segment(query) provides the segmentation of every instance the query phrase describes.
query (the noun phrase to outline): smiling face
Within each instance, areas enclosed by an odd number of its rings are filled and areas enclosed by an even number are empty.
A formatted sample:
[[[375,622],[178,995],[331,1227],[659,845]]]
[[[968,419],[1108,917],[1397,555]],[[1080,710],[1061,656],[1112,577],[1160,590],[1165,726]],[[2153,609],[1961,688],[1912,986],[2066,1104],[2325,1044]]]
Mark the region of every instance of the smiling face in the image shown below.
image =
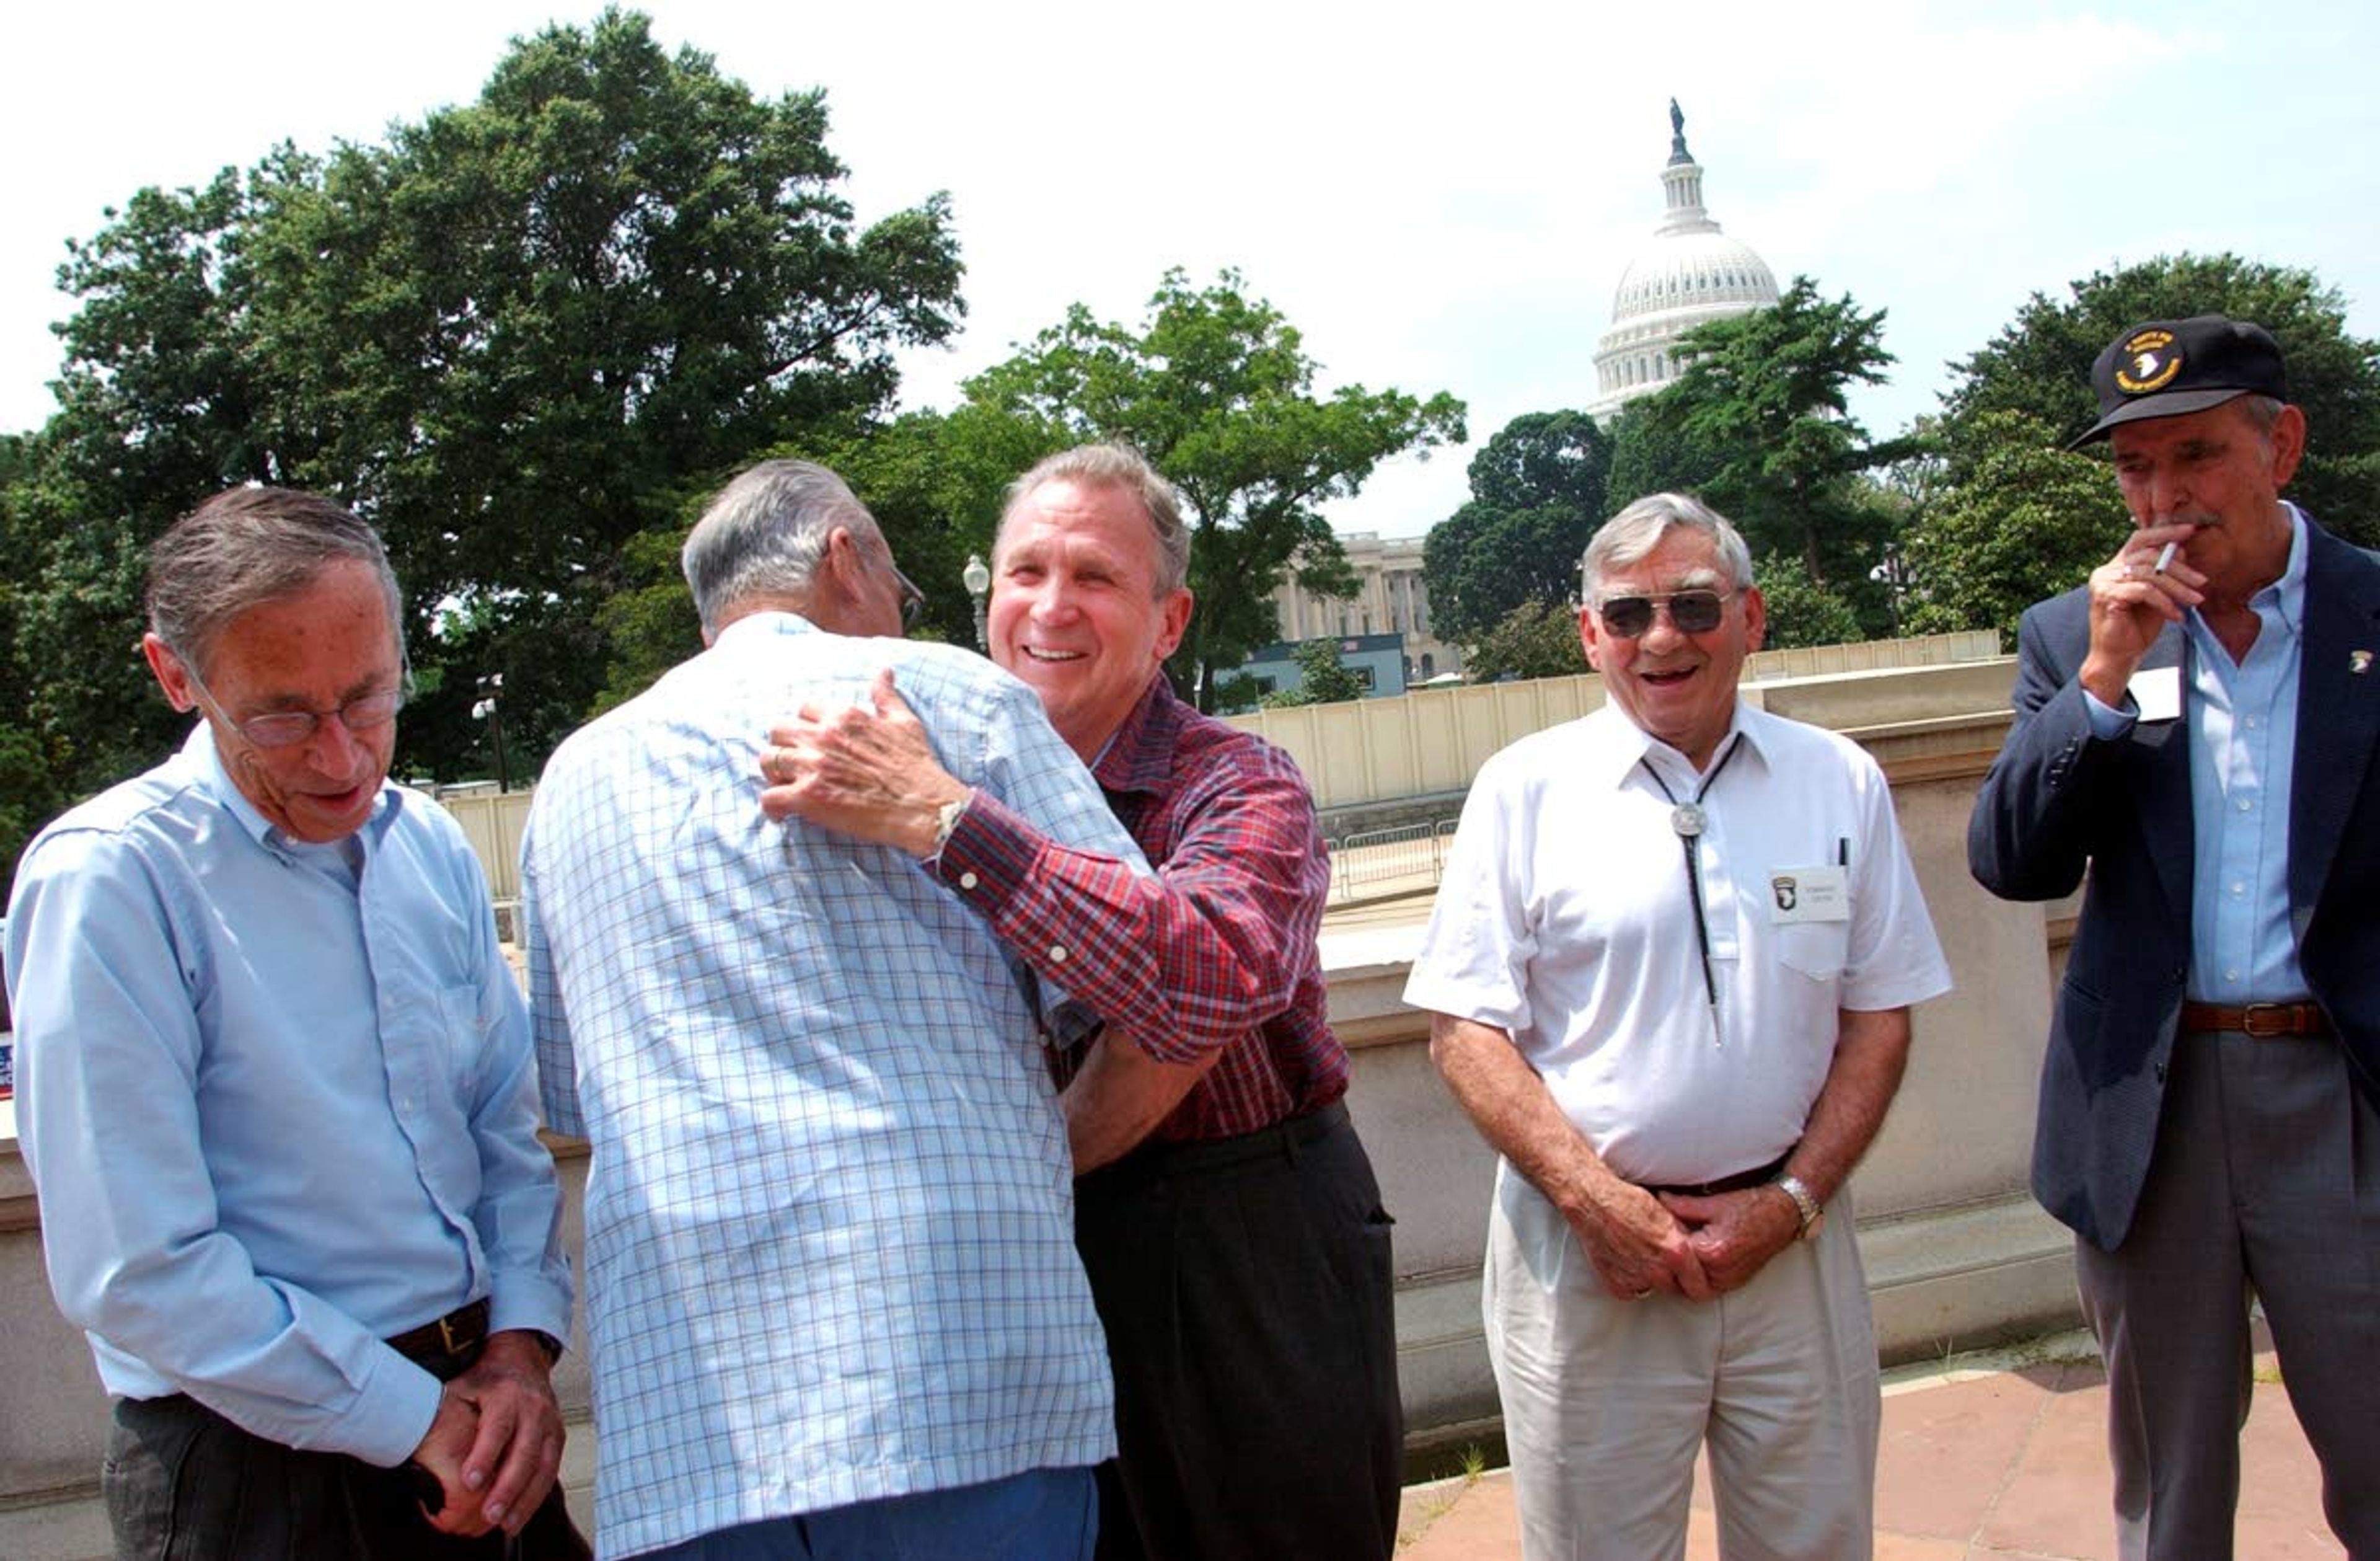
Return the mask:
[[[1744,657],[1761,646],[1766,611],[1756,588],[1738,592],[1711,536],[1686,526],[1670,526],[1649,554],[1632,564],[1613,567],[1597,584],[1598,602],[1626,596],[1664,596],[1686,591],[1714,590],[1725,598],[1718,627],[1701,634],[1681,634],[1667,608],[1656,613],[1646,631],[1633,640],[1612,634],[1594,605],[1581,610],[1581,639],[1589,662],[1604,677],[1607,693],[1638,728],[1678,750],[1699,769],[1706,766],[1731,722]]]
[[[167,697],[177,710],[203,709],[225,770],[240,791],[270,823],[294,840],[323,844],[350,836],[369,820],[394,753],[395,720],[354,733],[333,713],[358,698],[400,688],[403,670],[383,583],[371,568],[357,560],[331,562],[305,589],[242,612],[218,635],[197,680],[155,634],[144,638],[144,652]],[[235,723],[278,712],[312,712],[320,718],[308,738],[285,747],[259,748],[243,738]]]
[[[1043,483],[1014,504],[1003,522],[995,555],[988,625],[994,662],[1037,689],[1059,735],[1087,762],[1102,750],[1182,638],[1193,604],[1189,591],[1157,591],[1159,538],[1139,499],[1126,487],[1060,480]]]
[[[2217,594],[2245,596],[2278,576],[2286,562],[2291,531],[2278,497],[2304,451],[2305,421],[2298,408],[2283,407],[2269,431],[2260,427],[2241,398],[2194,413],[2123,422],[2108,433],[2119,487],[2136,527],[2188,523],[2199,528],[2183,545],[2183,555]]]

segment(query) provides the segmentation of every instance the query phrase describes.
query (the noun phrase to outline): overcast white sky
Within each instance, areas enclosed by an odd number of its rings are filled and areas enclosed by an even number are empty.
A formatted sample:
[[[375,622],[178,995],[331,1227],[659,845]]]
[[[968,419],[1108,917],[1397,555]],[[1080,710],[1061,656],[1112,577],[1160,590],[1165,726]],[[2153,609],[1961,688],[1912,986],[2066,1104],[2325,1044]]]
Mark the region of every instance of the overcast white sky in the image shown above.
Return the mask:
[[[1853,405],[1878,435],[1933,408],[1949,361],[1984,344],[2035,288],[2053,293],[2100,268],[2187,248],[2312,267],[2348,296],[2355,333],[2380,336],[2379,6],[2338,0],[2298,4],[1738,4],[1324,6],[1292,0],[1177,6],[650,0],[659,37],[713,54],[723,71],[766,94],[822,84],[864,221],[946,189],[953,195],[970,315],[957,345],[908,361],[906,404],[948,405],[958,383],[1081,302],[1134,321],[1169,264],[1204,280],[1231,264],[1301,328],[1328,381],[1464,397],[1475,445],[1519,413],[1584,405],[1596,393],[1592,358],[1621,270],[1659,217],[1669,97],[1681,99],[1712,213],[1772,265],[1888,311],[1895,380]],[[414,0],[401,7],[255,0],[172,6],[98,2],[19,12],[0,70],[0,429],[33,428],[51,413],[62,246],[142,185],[192,185],[285,139],[314,151],[475,96],[511,37],[596,15],[594,0]],[[1464,499],[1464,450],[1393,463],[1332,518],[1342,529],[1417,536]]]

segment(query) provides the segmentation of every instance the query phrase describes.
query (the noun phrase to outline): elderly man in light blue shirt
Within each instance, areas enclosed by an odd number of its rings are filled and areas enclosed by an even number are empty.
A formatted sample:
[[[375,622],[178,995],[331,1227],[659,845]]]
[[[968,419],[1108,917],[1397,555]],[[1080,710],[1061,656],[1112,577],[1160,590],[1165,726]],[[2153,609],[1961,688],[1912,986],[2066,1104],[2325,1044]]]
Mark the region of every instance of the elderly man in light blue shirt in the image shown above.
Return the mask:
[[[968,652],[895,639],[915,595],[869,515],[830,471],[775,460],[739,476],[715,499],[685,547],[708,648],[565,742],[546,768],[524,842],[524,922],[541,1074],[554,1124],[582,1128],[593,1144],[587,1208],[589,1313],[599,1423],[598,1544],[608,1555],[1044,1561],[1090,1555],[1097,1524],[1092,1466],[1115,1452],[1112,1387],[1102,1330],[1075,1246],[1069,1139],[1033,1022],[1004,953],[980,919],[905,853],[765,818],[758,781],[768,720],[793,705],[872,700],[890,668],[949,769],[1063,843],[1146,865],[1030,689]]]
[[[88,1335],[115,1411],[103,1484],[119,1555],[498,1555],[527,1525],[570,1546],[555,1480],[563,1433],[548,1375],[572,1299],[558,1240],[559,1187],[535,1130],[533,1067],[522,999],[497,946],[484,878],[458,828],[435,804],[385,782],[405,678],[395,581],[371,530],[327,500],[277,489],[221,494],[174,527],[152,554],[146,658],[175,708],[203,713],[179,754],[52,823],[26,851],[9,909],[6,962],[18,1028],[21,1144],[42,1201],[44,1247],[57,1304]]]

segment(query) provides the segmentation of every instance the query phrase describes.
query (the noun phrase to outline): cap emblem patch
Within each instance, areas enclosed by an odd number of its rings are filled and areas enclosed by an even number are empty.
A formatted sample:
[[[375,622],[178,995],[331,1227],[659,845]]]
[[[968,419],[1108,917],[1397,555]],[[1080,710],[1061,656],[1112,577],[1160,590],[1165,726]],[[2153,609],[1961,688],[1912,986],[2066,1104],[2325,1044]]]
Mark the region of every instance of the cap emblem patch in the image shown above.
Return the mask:
[[[2148,329],[2136,334],[2123,344],[2122,351],[2128,360],[2118,365],[2113,377],[2119,389],[2128,395],[2143,395],[2160,390],[2173,380],[2182,368],[2182,355],[2174,347],[2174,333],[2161,329]]]

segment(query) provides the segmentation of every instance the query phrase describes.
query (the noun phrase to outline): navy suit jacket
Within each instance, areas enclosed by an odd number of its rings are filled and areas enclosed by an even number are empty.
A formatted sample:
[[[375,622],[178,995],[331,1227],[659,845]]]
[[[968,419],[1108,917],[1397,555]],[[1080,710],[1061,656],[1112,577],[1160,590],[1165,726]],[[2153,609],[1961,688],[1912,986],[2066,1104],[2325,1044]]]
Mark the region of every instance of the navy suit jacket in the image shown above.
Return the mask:
[[[1982,787],[1969,829],[1970,868],[1985,888],[2008,899],[2047,900],[2072,892],[2089,867],[2089,884],[2053,1015],[2042,1075],[2033,1170],[2034,1191],[2047,1211],[2096,1246],[2112,1250],[2128,1231],[2150,1165],[2191,957],[2193,836],[2189,762],[2190,719],[2136,723],[2124,739],[2094,741],[2077,677],[2088,646],[2087,587],[2032,607],[2021,622],[2014,727]],[[2289,919],[2306,983],[2342,1039],[2357,1087],[2380,1106],[2380,562],[2309,522],[2299,713],[2289,823]],[[2169,625],[2142,665],[2180,665],[2185,645],[2180,627]]]

